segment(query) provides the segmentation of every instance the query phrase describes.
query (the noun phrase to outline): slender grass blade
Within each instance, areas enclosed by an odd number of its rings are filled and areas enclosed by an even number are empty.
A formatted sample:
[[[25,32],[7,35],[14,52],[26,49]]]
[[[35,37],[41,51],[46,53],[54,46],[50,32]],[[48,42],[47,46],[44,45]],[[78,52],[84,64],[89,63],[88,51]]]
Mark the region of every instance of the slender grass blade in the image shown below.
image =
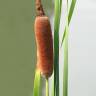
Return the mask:
[[[68,25],[69,25],[73,14],[76,3],[76,0],[72,0],[71,5],[69,10],[68,19]],[[61,46],[63,45],[63,42],[66,35],[66,27],[65,27],[62,39]]]
[[[62,0],[60,0],[60,13],[61,15],[62,4]]]
[[[63,96],[68,96],[68,36],[69,30],[69,26],[68,22],[69,24],[68,13],[68,0],[67,1],[67,10],[66,23],[66,34],[64,40],[65,38],[64,43],[64,66],[63,79]]]
[[[55,14],[54,27],[54,96],[59,96],[59,33],[60,19],[60,14],[61,16],[60,11],[60,1],[59,0],[55,0]]]
[[[66,26],[66,34],[64,42],[64,66],[63,79],[63,96],[68,96],[68,35],[69,31],[68,30],[68,26]]]
[[[38,70],[36,70],[35,74],[34,85],[33,92],[33,96],[40,96],[40,77],[41,79],[40,75],[40,71]]]

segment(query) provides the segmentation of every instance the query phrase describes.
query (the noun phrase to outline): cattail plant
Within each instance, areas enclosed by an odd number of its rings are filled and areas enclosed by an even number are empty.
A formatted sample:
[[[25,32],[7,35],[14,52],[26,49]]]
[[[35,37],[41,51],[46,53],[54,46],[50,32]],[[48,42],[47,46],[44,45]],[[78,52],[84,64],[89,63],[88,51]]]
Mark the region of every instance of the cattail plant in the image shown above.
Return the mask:
[[[49,19],[45,14],[43,7],[41,3],[41,0],[35,0],[36,8],[36,15],[37,13],[35,20],[34,28],[36,41],[37,51],[37,59],[36,70],[34,82],[33,95],[34,96],[40,96],[40,81],[41,75],[46,81],[46,96],[49,96],[49,87],[48,80],[49,78],[52,74],[54,71],[53,86],[52,96],[59,96],[59,79],[59,36],[60,24],[62,8],[62,0],[55,0],[55,8],[54,31],[54,44],[53,44],[53,41],[51,27]],[[64,41],[64,61],[63,82],[63,96],[68,96],[68,40],[69,26],[72,16],[73,12],[76,2],[76,0],[72,0],[69,9],[68,8],[68,0],[66,0],[67,8],[66,25],[64,28],[64,32],[62,37],[61,48],[63,44]],[[54,49],[54,55],[53,53],[53,49]],[[54,48],[52,47],[54,45]],[[54,61],[53,59],[54,56]]]
[[[53,46],[52,33],[50,23],[48,18],[45,14],[43,10],[43,8],[41,4],[41,0],[36,0],[36,7],[37,15],[35,21],[35,26],[34,30],[35,28],[35,33],[37,48],[37,66],[40,71],[41,74],[46,78],[50,77],[52,73],[53,69]]]
[[[35,19],[35,24],[34,28],[36,40],[37,50],[37,71],[38,69],[40,73],[44,78],[45,76],[46,82],[46,96],[48,96],[48,78],[52,75],[53,69],[53,43],[52,34],[50,22],[48,17],[46,16],[41,3],[41,0],[36,0],[36,9],[37,15]]]

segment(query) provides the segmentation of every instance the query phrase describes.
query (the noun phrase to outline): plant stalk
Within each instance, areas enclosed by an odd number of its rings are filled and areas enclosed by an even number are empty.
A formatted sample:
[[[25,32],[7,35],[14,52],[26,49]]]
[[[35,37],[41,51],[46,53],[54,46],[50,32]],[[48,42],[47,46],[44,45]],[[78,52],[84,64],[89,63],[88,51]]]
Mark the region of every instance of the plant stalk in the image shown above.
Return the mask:
[[[36,5],[34,6],[36,6],[36,10],[37,16],[44,16],[45,15],[41,1],[42,0],[35,0]]]
[[[46,79],[46,96],[49,96],[49,88],[48,79]]]
[[[66,23],[66,34],[64,40],[65,38],[64,45],[64,70],[63,75],[64,73],[63,82],[63,96],[68,96],[68,35],[69,31],[68,18],[68,0],[67,1],[67,10]]]

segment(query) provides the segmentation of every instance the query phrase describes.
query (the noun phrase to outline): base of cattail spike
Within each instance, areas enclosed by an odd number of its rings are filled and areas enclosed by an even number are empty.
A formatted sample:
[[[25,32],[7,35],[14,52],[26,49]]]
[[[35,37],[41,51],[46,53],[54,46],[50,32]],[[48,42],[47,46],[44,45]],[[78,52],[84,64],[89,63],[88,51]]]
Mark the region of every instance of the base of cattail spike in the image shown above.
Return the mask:
[[[53,73],[48,74],[50,73],[46,73],[40,72],[41,76],[45,78],[46,79],[48,79],[52,74]],[[45,74],[46,74],[46,75],[45,76]]]

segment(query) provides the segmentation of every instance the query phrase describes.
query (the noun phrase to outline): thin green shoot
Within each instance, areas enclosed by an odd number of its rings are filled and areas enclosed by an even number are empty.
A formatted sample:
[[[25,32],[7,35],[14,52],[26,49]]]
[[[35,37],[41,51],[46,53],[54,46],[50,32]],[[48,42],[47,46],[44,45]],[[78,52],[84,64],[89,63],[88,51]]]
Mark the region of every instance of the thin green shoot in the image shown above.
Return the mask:
[[[61,16],[62,4],[62,0],[60,0],[60,14]]]
[[[71,5],[69,10],[68,19],[68,25],[69,25],[72,18],[72,17],[76,3],[76,0],[72,0]],[[64,39],[65,39],[66,33],[66,28],[65,26],[64,31],[62,39],[61,46],[62,47]]]
[[[64,66],[63,79],[63,96],[68,96],[68,35],[69,31],[68,18],[68,0],[67,1],[67,10],[66,23],[66,34],[64,40],[65,38],[64,43]]]
[[[59,33],[60,19],[60,15],[61,17],[60,10],[60,0],[55,0],[55,14],[54,27],[54,96],[59,96]]]
[[[46,79],[46,96],[49,96],[49,86],[48,79]]]
[[[40,80],[41,76],[40,75],[40,71],[38,70],[36,70],[35,74],[34,85],[33,92],[33,96],[40,96]]]

